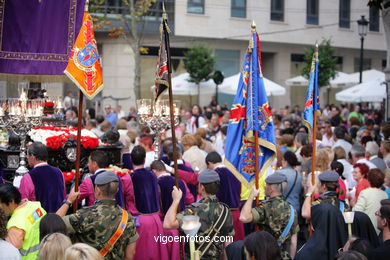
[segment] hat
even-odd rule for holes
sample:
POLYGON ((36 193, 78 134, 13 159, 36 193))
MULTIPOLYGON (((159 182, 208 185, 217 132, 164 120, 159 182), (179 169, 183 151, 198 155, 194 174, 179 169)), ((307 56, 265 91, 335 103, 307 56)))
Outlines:
POLYGON ((287 177, 283 174, 276 172, 272 174, 265 179, 266 184, 280 184, 284 182, 287 182, 287 177))
POLYGON ((328 182, 337 182, 339 178, 339 174, 334 171, 325 171, 318 175, 319 180, 321 181, 328 182))
POLYGON ((119 182, 118 177, 115 173, 109 171, 105 171, 97 176, 95 180, 95 185, 104 185, 113 182, 119 182))
POLYGON ((220 181, 220 180, 219 176, 217 172, 213 170, 205 170, 201 172, 198 178, 198 182, 204 184, 220 181))

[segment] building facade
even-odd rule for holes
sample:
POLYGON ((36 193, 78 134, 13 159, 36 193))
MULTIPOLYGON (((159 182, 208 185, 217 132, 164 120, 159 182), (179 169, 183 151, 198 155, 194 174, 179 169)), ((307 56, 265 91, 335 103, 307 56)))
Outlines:
MULTIPOLYGON (((98 107, 108 103, 114 106, 121 105, 125 111, 134 106, 137 98, 152 98, 150 87, 154 84, 159 37, 159 27, 163 1, 168 12, 171 37, 173 76, 185 72, 183 61, 185 51, 195 42, 201 42, 212 48, 216 59, 216 70, 223 71, 225 78, 238 73, 250 38, 250 27, 253 20, 256 24, 261 43, 264 76, 287 88, 287 95, 270 97, 271 106, 278 108, 287 105, 303 105, 306 88, 286 86, 285 80, 300 74, 305 50, 324 39, 330 39, 335 49, 339 70, 346 73, 359 71, 360 45, 360 37, 357 30, 357 21, 363 14, 370 21, 368 33, 364 41, 364 69, 372 69, 383 70, 386 64, 386 44, 379 10, 369 8, 366 1, 338 0, 212 0, 157 0, 138 24, 138 31, 142 37, 141 45, 146 50, 139 61, 141 86, 139 91, 134 89, 135 67, 134 51, 129 44, 133 40, 131 36, 114 38, 109 36, 115 26, 123 26, 126 33, 131 29, 121 24, 116 15, 126 12, 127 7, 123 5, 121 0, 105 0, 104 5, 94 10, 96 16, 104 16, 112 22, 109 26, 95 30, 103 67, 104 91, 92 102, 87 105, 98 107)), ((49 95, 63 95, 74 88, 70 83, 56 83, 54 87, 47 83, 49 95)), ((187 108, 196 102, 196 98, 178 97, 187 108)), ((14 82, 4 86, 0 84, 0 93, 6 93, 14 82)), ((337 90, 332 90, 329 103, 335 102, 332 98, 337 90)), ((211 100, 202 100, 201 105, 207 105, 211 100)), ((221 97, 221 101, 228 100, 221 97)))

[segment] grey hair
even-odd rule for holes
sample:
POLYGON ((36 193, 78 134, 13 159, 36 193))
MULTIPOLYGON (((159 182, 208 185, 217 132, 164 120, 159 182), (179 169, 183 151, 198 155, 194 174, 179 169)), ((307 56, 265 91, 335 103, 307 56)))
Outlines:
POLYGON ((370 141, 366 143, 366 152, 370 154, 371 156, 376 155, 378 155, 379 149, 379 148, 378 144, 374 141, 370 141))
POLYGON ((300 132, 296 134, 295 140, 303 145, 309 144, 308 143, 308 135, 309 134, 300 132))
POLYGON ((354 144, 351 149, 351 154, 355 156, 356 157, 364 157, 365 155, 365 150, 363 146, 359 144, 354 144))

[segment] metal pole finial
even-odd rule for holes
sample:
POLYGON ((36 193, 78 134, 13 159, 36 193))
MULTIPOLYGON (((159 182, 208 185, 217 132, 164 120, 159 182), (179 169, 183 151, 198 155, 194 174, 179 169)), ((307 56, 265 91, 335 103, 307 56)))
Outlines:
POLYGON ((162 7, 163 11, 162 18, 166 20, 168 19, 168 15, 167 15, 165 7, 165 4, 166 3, 162 2, 162 7))
POLYGON ((254 20, 252 20, 251 28, 254 29, 256 29, 256 24, 254 20))
POLYGON ((88 12, 89 6, 89 0, 86 0, 85 5, 84 11, 87 12, 88 12))

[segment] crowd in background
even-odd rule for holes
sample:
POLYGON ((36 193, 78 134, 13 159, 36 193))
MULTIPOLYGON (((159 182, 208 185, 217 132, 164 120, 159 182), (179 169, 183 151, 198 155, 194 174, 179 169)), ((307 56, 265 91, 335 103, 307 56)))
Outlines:
MULTIPOLYGON (((246 218, 239 211, 247 200, 251 201, 254 191, 239 184, 232 196, 238 196, 239 201, 237 218, 233 213, 235 208, 226 203, 231 208, 233 217, 235 241, 243 240, 243 250, 238 258, 227 254, 228 259, 286 259, 292 258, 299 259, 387 259, 390 252, 390 203, 388 199, 390 195, 390 124, 383 119, 383 110, 375 110, 366 105, 327 105, 322 110, 317 122, 316 151, 316 168, 312 170, 312 137, 302 120, 302 112, 299 106, 271 109, 277 145, 277 158, 260 181, 260 200, 268 199, 265 179, 276 172, 285 176, 286 187, 280 191, 298 215, 298 227, 296 231, 297 245, 287 258, 282 253, 288 249, 280 247, 271 231, 254 232, 254 226, 237 222, 246 218), (318 206, 306 206, 308 196, 318 198, 330 192, 337 192, 339 209, 330 203, 327 207, 320 201, 318 206), (347 230, 343 216, 340 212, 342 204, 342 211, 352 210, 356 212, 353 230, 354 237, 347 239, 347 230), (336 183, 326 175, 320 175, 331 171, 339 174, 336 183), (310 219, 315 230, 309 238, 308 225, 310 219), (311 184, 312 174, 315 174, 315 184, 311 184)), ((159 210, 142 209, 137 202, 129 203, 125 192, 137 194, 135 172, 141 168, 152 171, 159 179, 173 171, 171 130, 160 133, 161 137, 159 161, 155 161, 153 143, 156 136, 147 126, 139 124, 137 120, 137 111, 133 106, 127 113, 119 106, 115 109, 106 104, 103 113, 98 113, 92 108, 88 108, 83 119, 84 127, 103 140, 112 132, 117 132, 122 148, 123 167, 134 171, 130 178, 134 186, 126 186, 129 181, 122 176, 118 188, 123 194, 123 207, 134 216, 159 211, 160 227, 167 225, 166 215, 170 214, 169 207, 176 199, 171 197, 159 210)), ((209 170, 216 170, 223 162, 230 112, 229 108, 219 105, 214 98, 210 105, 202 108, 194 104, 190 110, 180 109, 180 122, 175 129, 177 141, 182 196, 179 200, 182 209, 201 198, 202 193, 197 189, 199 173, 209 170)), ((40 219, 40 226, 36 233, 40 240, 39 259, 102 259, 96 249, 85 243, 72 243, 68 236, 67 226, 55 210, 61 210, 60 206, 40 219)), ((13 216, 8 203, 15 203, 14 211, 25 198, 31 199, 20 190, 0 187, 0 201, 3 207, 0 213, 0 259, 20 259, 11 257, 17 255, 22 246, 17 233, 11 233, 14 237, 7 236, 7 219, 5 215, 13 216), (6 251, 10 258, 1 258, 6 251), (5 244, 5 239, 13 245, 5 244)), ((98 154, 89 156, 88 167, 92 176, 110 164, 98 154)), ((82 200, 93 196, 95 178, 89 185, 84 178, 85 194, 70 194, 82 200)), ((67 122, 72 125, 77 124, 78 110, 70 104, 65 112, 67 122)), ((137 227, 139 247, 150 238, 137 227)), ((157 201, 162 201, 171 195, 171 190, 164 194, 160 185, 157 201)), ((135 250, 125 258, 147 259, 141 256, 144 252, 135 250)), ((225 180, 221 179, 218 183, 222 183, 233 184, 234 180, 225 180)), ((86 206, 94 205, 92 200, 82 202, 86 206)), ((174 250, 165 248, 168 257, 174 250)), ((221 194, 215 192, 220 200, 221 194)))

